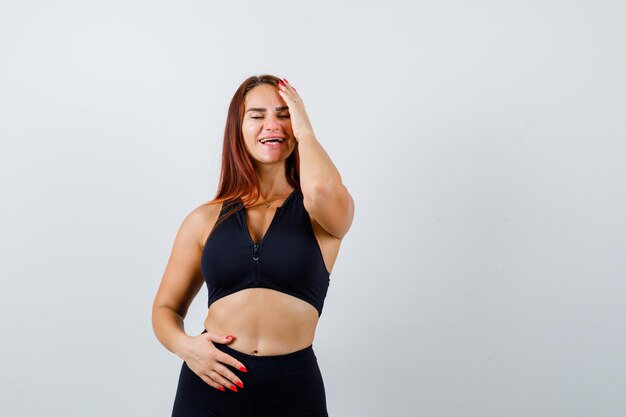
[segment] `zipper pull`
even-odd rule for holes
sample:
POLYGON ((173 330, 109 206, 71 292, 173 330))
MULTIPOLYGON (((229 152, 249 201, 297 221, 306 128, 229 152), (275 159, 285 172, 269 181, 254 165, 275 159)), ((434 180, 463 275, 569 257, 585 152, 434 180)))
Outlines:
POLYGON ((258 253, 259 244, 254 244, 253 251, 253 260, 259 260, 258 253))

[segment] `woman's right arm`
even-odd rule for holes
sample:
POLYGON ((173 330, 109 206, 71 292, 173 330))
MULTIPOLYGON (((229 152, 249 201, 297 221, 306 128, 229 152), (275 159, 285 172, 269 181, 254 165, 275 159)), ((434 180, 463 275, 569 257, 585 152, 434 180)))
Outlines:
POLYGON ((199 209, 195 209, 185 217, 176 235, 172 251, 154 301, 152 309, 152 323, 154 332, 157 338, 164 347, 184 360, 187 358, 190 338, 184 331, 184 319, 193 300, 205 282, 200 269, 202 251, 201 242, 201 236, 206 227, 206 221, 199 209))
POLYGON ((236 392, 236 386, 243 387, 241 379, 225 365, 229 365, 246 372, 245 366, 238 360, 215 347, 214 343, 226 344, 232 342, 232 337, 207 332, 196 336, 188 336, 184 330, 184 319, 193 300, 205 282, 201 271, 202 243, 203 232, 207 229, 207 219, 213 219, 213 224, 217 221, 219 207, 212 206, 194 209, 183 221, 176 236, 172 251, 152 308, 152 321, 154 332, 159 341, 170 351, 174 353, 187 363, 188 367, 210 386, 223 391, 227 387, 236 392))

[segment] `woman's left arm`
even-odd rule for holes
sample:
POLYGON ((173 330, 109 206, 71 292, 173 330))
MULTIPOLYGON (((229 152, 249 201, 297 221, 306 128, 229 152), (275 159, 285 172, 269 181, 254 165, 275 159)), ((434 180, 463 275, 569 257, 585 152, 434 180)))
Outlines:
POLYGON ((285 84, 281 84, 279 92, 289 107, 293 132, 298 144, 300 167, 300 181, 306 210, 327 232, 339 239, 343 238, 348 231, 352 223, 354 215, 354 202, 351 195, 343 183, 339 172, 330 158, 317 139, 307 115, 302 100, 294 88, 285 79, 285 84))

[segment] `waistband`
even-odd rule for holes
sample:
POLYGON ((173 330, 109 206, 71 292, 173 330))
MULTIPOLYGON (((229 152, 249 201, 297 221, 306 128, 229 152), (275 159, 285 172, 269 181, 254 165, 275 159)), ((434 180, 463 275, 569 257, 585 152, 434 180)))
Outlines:
MULTIPOLYGON (((252 355, 236 350, 225 344, 217 343, 213 342, 215 347, 242 362, 246 368, 248 372, 244 372, 229 366, 229 368, 239 376, 246 376, 250 378, 272 378, 281 377, 298 374, 309 371, 318 366, 317 359, 312 344, 307 347, 300 350, 284 354, 274 355, 252 355)), ((207 333, 206 329, 201 333, 207 333)))

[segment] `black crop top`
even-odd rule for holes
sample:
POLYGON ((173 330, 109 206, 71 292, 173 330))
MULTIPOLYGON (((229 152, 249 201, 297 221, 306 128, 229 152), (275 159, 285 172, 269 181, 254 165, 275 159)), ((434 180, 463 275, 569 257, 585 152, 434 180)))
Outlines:
MULTIPOLYGON (((303 196, 300 190, 294 189, 276 211, 268 228, 261 241, 255 244, 249 232, 245 216, 245 207, 230 216, 213 230, 205 243, 201 259, 201 268, 208 291, 208 305, 223 297, 243 289, 259 287, 273 289, 299 298, 313 305, 318 311, 318 318, 321 314, 330 281, 319 245, 315 237, 309 216, 303 204, 303 196)), ((241 199, 237 197, 236 204, 243 206, 241 199)), ((225 210, 223 204, 220 213, 220 218, 225 210)))

